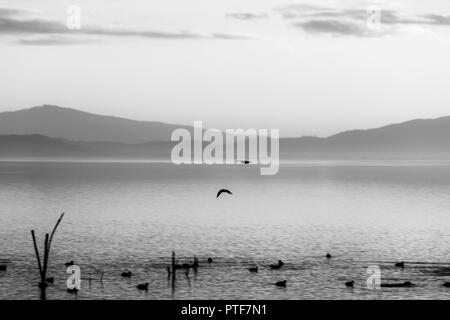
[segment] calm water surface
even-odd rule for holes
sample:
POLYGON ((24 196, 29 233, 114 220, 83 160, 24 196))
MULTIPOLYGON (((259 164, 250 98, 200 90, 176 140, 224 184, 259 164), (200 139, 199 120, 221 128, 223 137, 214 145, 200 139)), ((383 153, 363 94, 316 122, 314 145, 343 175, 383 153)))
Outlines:
POLYGON ((160 163, 46 163, 0 162, 0 263, 8 263, 7 272, 0 271, 0 299, 38 299, 38 272, 29 230, 35 229, 41 245, 45 231, 50 232, 60 213, 67 212, 52 245, 49 275, 55 277, 55 283, 47 289, 48 299, 414 299, 449 299, 450 289, 440 286, 450 278, 450 165, 446 163, 294 163, 282 165, 277 176, 260 176, 257 166, 178 166, 160 163), (384 283, 411 281, 418 286, 411 288, 384 288, 376 291, 368 290, 366 268, 374 264, 380 266, 384 283), (175 283, 167 280, 166 266, 170 264, 171 250, 175 250, 180 263, 189 262, 195 254, 200 260, 200 268, 186 276, 183 271, 178 272, 175 283), (74 260, 81 268, 83 280, 81 290, 76 296, 66 292, 65 261, 74 260), (267 266, 281 258, 286 264, 281 270, 271 270, 267 266), (234 193, 216 199, 216 192, 221 188, 229 188, 234 193), (150 283, 148 292, 139 292, 134 286, 145 281, 150 283), (135 275, 130 279, 124 279, 120 275, 127 268, 135 275), (275 287, 273 282, 287 279, 287 288, 275 287), (247 268, 258 265, 261 272, 252 275, 247 268), (392 266, 396 261, 405 261, 406 267, 402 269, 392 266), (344 281, 355 280, 354 289, 345 288, 344 281), (328 251, 334 256, 329 260, 323 257, 328 251), (215 259, 212 264, 205 263, 208 257, 215 259), (103 271, 103 283, 97 281, 103 271))

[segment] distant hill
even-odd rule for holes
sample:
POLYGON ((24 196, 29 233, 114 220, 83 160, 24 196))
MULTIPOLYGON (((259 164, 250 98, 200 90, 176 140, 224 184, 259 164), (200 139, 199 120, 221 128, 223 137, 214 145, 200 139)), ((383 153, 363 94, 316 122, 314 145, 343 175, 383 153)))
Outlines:
MULTIPOLYGON (((169 125, 157 122, 142 122, 105 116, 100 116, 74 110, 50 106, 44 106, 13 112, 0 113, 0 159, 27 159, 31 158, 58 159, 87 159, 170 160, 171 147, 177 143, 169 141, 172 130, 183 126, 169 125)), ((312 137, 286 138, 280 139, 280 160, 311 159, 370 159, 374 160, 389 159, 434 159, 445 160, 450 159, 450 116, 434 119, 414 120, 373 129, 347 131, 326 138, 312 137)), ((185 126, 190 132, 192 127, 185 126)))
POLYGON ((0 136, 0 158, 45 158, 50 157, 54 158, 69 157, 83 157, 88 154, 95 154, 96 150, 83 147, 70 142, 69 141, 65 142, 57 139, 35 134, 36 135, 12 135, 0 136))
POLYGON ((445 159, 450 158, 450 116, 434 119, 414 120, 373 129, 347 131, 326 138, 308 137, 281 139, 280 149, 285 157, 320 158, 353 158, 357 159, 366 158, 374 159, 393 158, 412 158, 417 159, 440 158, 445 159))
POLYGON ((169 141, 172 131, 177 128, 186 128, 192 130, 190 126, 183 126, 151 121, 138 121, 109 116, 98 115, 67 108, 49 105, 42 106, 16 111, 0 113, 0 135, 27 135, 38 134, 55 138, 62 138, 77 141, 104 141, 128 143, 143 143, 151 141, 169 141))
POLYGON ((23 159, 50 160, 170 160, 170 154, 172 146, 171 142, 161 141, 157 141, 134 145, 130 144, 106 142, 85 142, 56 138, 51 138, 46 136, 34 134, 35 135, 6 135, 0 136, 0 160, 19 160, 23 159))

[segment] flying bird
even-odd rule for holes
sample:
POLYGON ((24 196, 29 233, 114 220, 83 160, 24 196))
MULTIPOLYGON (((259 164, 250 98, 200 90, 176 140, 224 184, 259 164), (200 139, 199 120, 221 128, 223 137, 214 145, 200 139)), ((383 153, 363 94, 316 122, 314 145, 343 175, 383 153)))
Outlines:
POLYGON ((216 198, 217 198, 223 193, 227 193, 231 195, 232 195, 232 192, 226 189, 221 189, 217 194, 216 198))

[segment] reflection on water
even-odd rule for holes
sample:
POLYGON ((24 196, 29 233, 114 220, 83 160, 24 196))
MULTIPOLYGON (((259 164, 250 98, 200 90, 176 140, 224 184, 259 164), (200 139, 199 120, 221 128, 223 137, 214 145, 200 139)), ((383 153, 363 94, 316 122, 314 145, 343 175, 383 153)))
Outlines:
POLYGON ((47 289, 47 299, 412 299, 448 299, 450 290, 441 284, 450 280, 450 166, 445 163, 330 163, 284 164, 276 176, 260 176, 257 166, 179 166, 157 163, 0 163, 0 264, 7 263, 7 271, 0 271, 0 299, 39 299, 39 275, 31 241, 30 230, 35 229, 41 244, 45 233, 50 231, 62 211, 67 212, 53 242, 48 274, 56 279, 47 289), (374 264, 381 266, 382 283, 411 281, 418 286, 409 288, 384 288, 375 292, 366 288, 366 267, 374 264), (72 260, 80 266, 83 278, 81 291, 76 295, 66 292, 65 262, 72 260), (195 271, 177 270, 176 277, 168 278, 167 266, 171 265, 171 251, 176 251, 179 263, 190 263, 195 255, 199 258, 200 267, 195 271), (280 259, 286 263, 280 270, 273 270, 268 266, 280 259), (230 189, 234 195, 224 194, 216 200, 216 192, 222 188, 230 189), (135 285, 149 282, 148 292, 137 290, 135 285), (287 279, 287 288, 276 287, 273 283, 287 279), (132 270, 132 278, 121 277, 123 270, 132 270), (346 288, 344 282, 355 280, 354 288, 346 288), (405 261, 405 268, 394 267, 394 262, 405 261), (250 266, 259 266, 258 273, 248 272, 250 266), (327 251, 334 256, 330 259, 324 258, 327 251))

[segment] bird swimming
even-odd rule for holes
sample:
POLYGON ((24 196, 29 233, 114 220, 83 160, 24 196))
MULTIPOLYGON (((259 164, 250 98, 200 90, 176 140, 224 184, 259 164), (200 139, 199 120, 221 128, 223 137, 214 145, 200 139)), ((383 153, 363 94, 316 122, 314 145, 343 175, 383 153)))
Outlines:
POLYGON ((450 287, 450 282, 446 282, 442 284, 444 287, 450 287))
POLYGON ((68 266, 66 267, 74 265, 74 261, 72 260, 70 261, 66 263, 65 262, 65 266, 68 266))
POLYGON ((0 265, 0 271, 6 271, 7 269, 7 265, 0 265))
POLYGON ((395 263, 395 267, 405 268, 404 267, 404 262, 402 261, 403 262, 395 263))
POLYGON ((124 277, 128 277, 128 278, 132 276, 132 275, 131 271, 124 271, 126 272, 122 272, 121 276, 124 277))
POLYGON ((226 189, 222 189, 218 191, 216 198, 217 198, 223 193, 227 193, 231 195, 232 195, 232 192, 226 189))
POLYGON ((207 261, 208 263, 212 263, 213 261, 213 259, 212 258, 208 258, 207 261))
POLYGON ((78 291, 78 289, 76 288, 67 288, 67 292, 71 293, 75 293, 75 295, 78 291))
POLYGON ((54 281, 54 277, 49 277, 44 280, 48 283, 52 283, 53 285, 54 281))
POLYGON ((148 287, 149 283, 144 283, 146 284, 140 284, 135 287, 140 290, 144 290, 147 291, 148 289, 148 287))
POLYGON ((279 259, 277 264, 272 264, 270 265, 271 269, 280 269, 284 264, 284 262, 280 260, 279 259))
POLYGON ((349 281, 345 283, 345 286, 349 287, 353 287, 354 285, 354 281, 352 280, 353 281, 349 281))
POLYGON ((258 267, 250 267, 248 270, 251 272, 258 272, 258 267))
POLYGON ((279 281, 274 284, 277 286, 282 287, 286 287, 286 282, 288 281, 284 280, 281 280, 283 281, 279 281))
POLYGON ((328 259, 332 258, 331 254, 327 253, 326 256, 327 260, 328 259))

